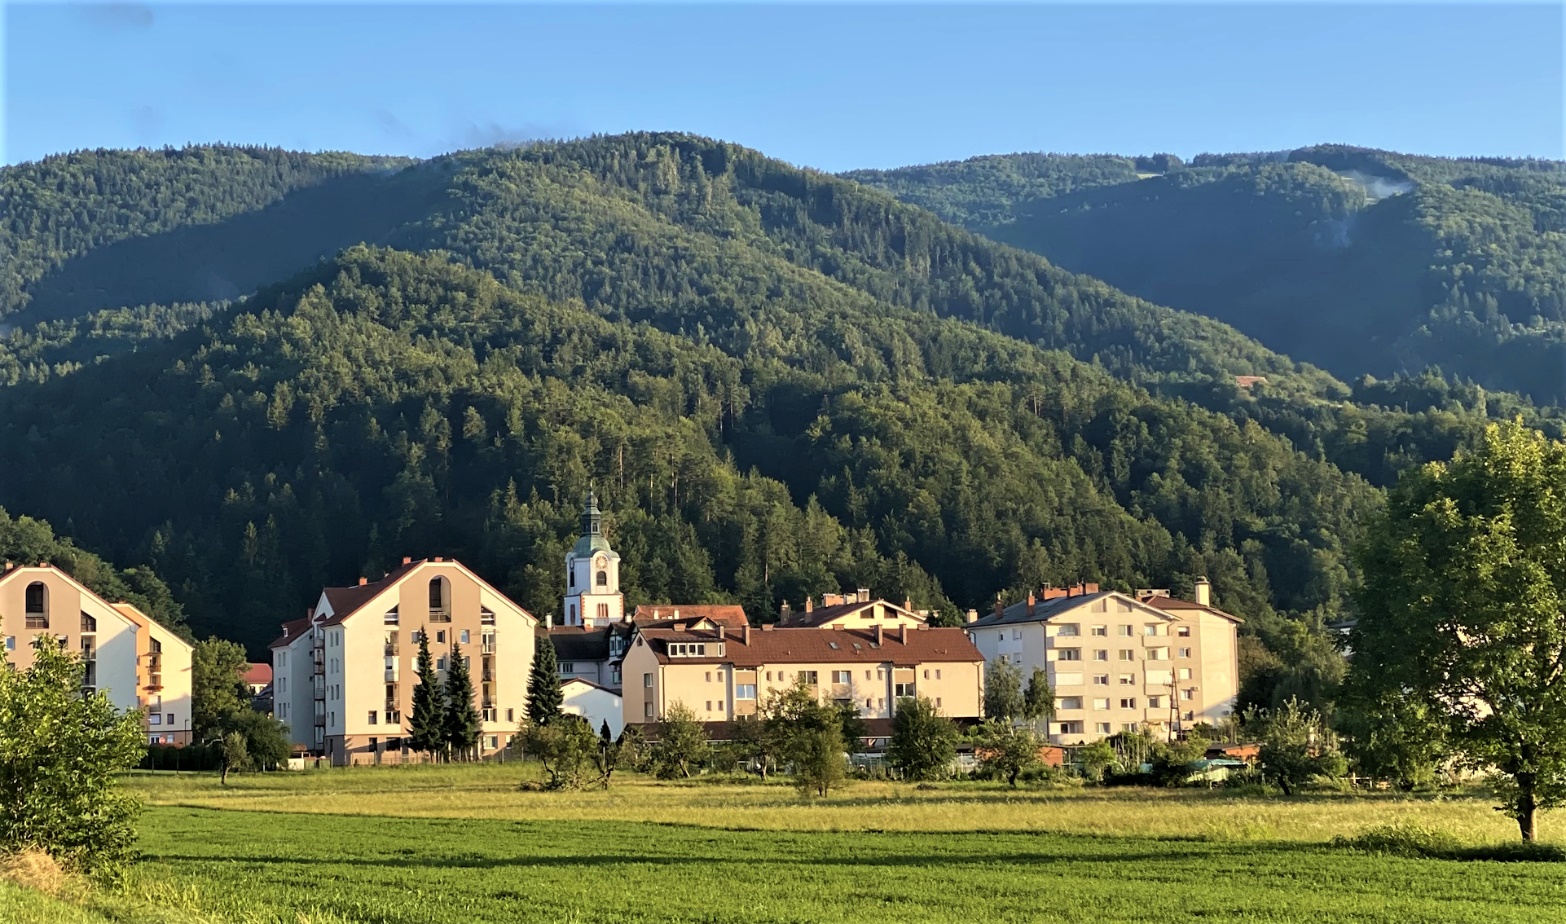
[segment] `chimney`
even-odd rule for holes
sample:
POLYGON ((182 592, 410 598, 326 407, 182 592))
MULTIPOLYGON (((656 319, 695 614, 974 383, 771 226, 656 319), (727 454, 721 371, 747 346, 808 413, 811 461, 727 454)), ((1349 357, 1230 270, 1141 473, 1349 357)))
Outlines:
POLYGON ((1100 592, 1100 585, 1095 582, 1085 583, 1084 588, 1086 593, 1096 593, 1100 592))
POLYGON ((807 596, 804 607, 804 611, 808 614, 812 612, 814 607, 813 604, 813 597, 807 596))
POLYGON ((432 559, 436 562, 443 562, 444 560, 441 556, 437 556, 432 559))
POLYGON ((971 609, 966 611, 966 622, 971 624, 977 621, 979 617, 976 609, 971 609))
POLYGON ((742 644, 749 646, 751 639, 751 627, 748 622, 741 628, 741 638, 742 644))
POLYGON ((1042 600, 1049 601, 1064 598, 1070 595, 1068 588, 1059 588, 1046 584, 1042 589, 1042 600))
POLYGON ((906 623, 900 623, 898 627, 899 633, 899 642, 906 645, 907 641, 908 628, 906 623))
POLYGON ((780 604, 779 611, 779 621, 785 621, 789 618, 791 611, 790 604, 785 600, 780 604))
POLYGON ((768 632, 772 631, 776 628, 775 624, 765 623, 760 627, 763 632, 768 632))
POLYGON ((360 576, 358 580, 358 586, 366 586, 368 582, 366 577, 360 576))
POLYGON ((998 593, 994 603, 993 609, 995 617, 999 617, 1003 615, 1004 605, 1001 597, 998 593))
POLYGON ((1206 576, 1199 576, 1195 582, 1194 587, 1194 593, 1195 601, 1198 605, 1205 606, 1211 606, 1211 584, 1206 576))
POLYGON ((870 590, 867 588, 857 588, 857 598, 856 602, 862 603, 866 603, 870 601, 870 590))
POLYGON ((402 559, 402 564, 407 565, 411 564, 411 556, 404 556, 402 559))
POLYGON ((879 647, 884 641, 884 625, 878 622, 874 627, 874 641, 879 647))
POLYGON ((546 630, 551 630, 554 626, 554 614, 551 612, 545 615, 545 624, 546 630))
POLYGON ((677 622, 673 624, 673 630, 682 632, 687 629, 687 625, 685 623, 677 622))
POLYGON ((1030 618, 1035 615, 1036 607, 1036 599, 1034 594, 1030 591, 1027 596, 1026 601, 1026 615, 1030 618))

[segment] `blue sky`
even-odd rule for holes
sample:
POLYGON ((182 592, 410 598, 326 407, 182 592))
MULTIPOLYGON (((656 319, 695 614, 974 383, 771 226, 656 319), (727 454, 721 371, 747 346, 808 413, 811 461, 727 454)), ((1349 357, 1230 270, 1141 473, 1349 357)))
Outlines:
POLYGON ((346 3, 332 6, 203 4, 8 4, 4 22, 4 163, 15 163, 70 149, 221 141, 420 155, 509 141, 639 129, 686 130, 738 142, 792 162, 830 170, 893 166, 1020 150, 1132 153, 1273 150, 1321 142, 1342 142, 1421 153, 1563 156, 1563 6, 1258 4, 937 6, 925 4, 463 5, 346 3))

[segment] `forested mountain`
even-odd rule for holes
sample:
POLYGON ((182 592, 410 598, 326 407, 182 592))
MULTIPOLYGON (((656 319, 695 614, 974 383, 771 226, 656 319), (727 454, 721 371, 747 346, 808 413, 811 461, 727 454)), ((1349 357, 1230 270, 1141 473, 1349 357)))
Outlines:
POLYGON ((998 240, 1014 244, 1153 301, 1222 319, 1269 345, 1349 379, 1364 374, 1418 373, 1432 366, 1492 389, 1519 391, 1556 404, 1566 397, 1566 166, 1549 161, 1423 158, 1333 145, 1276 154, 1202 156, 1187 165, 1166 159, 1163 170, 1148 172, 1149 160, 1013 155, 954 164, 849 174, 998 240), (1021 175, 1048 181, 996 182, 1021 175))
MULTIPOLYGON (((1344 384, 1213 321, 1159 307, 942 222, 932 214, 842 179, 789 167, 745 149, 682 135, 632 135, 447 156, 394 171, 356 167, 228 217, 86 247, 23 289, 38 311, 49 293, 102 293, 85 300, 51 296, 50 322, 12 331, 0 347, 0 500, 63 525, 83 545, 155 568, 170 581, 197 627, 260 644, 324 584, 382 570, 402 555, 459 555, 539 613, 558 608, 561 561, 589 483, 606 499, 632 600, 741 600, 757 616, 808 593, 856 585, 946 608, 985 607, 998 589, 1083 579, 1119 586, 1182 586, 1206 572, 1224 605, 1255 619, 1337 613, 1349 578, 1344 548, 1397 469, 1467 443, 1490 415, 1520 412, 1554 427, 1554 417, 1512 397, 1430 378, 1344 384), (192 253, 273 283, 228 307, 190 289, 192 253), (379 190, 363 212, 327 212, 361 183, 379 190), (360 239, 380 243, 317 263, 319 255, 360 239), (1240 390, 1235 375, 1265 375, 1268 383, 1240 390)), ((69 175, 174 155, 145 152, 55 167, 69 175)), ((1018 183, 1065 183, 1043 168, 1018 183)))

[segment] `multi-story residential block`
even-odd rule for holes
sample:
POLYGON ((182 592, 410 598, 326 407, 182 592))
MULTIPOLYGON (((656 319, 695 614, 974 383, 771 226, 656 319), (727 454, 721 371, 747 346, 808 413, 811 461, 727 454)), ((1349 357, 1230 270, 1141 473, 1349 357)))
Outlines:
POLYGON ((192 645, 127 603, 110 604, 63 570, 47 565, 15 567, 9 563, 0 575, 0 634, 5 662, 20 670, 32 665, 34 644, 40 636, 52 636, 83 659, 85 692, 103 692, 117 708, 127 711, 142 709, 149 743, 184 744, 189 742, 192 645))
POLYGON ((1027 678, 1034 668, 1043 668, 1055 692, 1057 712, 1049 728, 1050 743, 1072 746, 1131 730, 1148 729, 1160 734, 1181 734, 1197 723, 1215 724, 1233 710, 1238 690, 1237 629, 1242 620, 1210 606, 1210 587, 1204 578, 1196 584, 1196 601, 1174 600, 1165 592, 1148 591, 1131 596, 1085 584, 1069 588, 1046 588, 1040 596, 1030 593, 1027 599, 969 623, 968 632, 988 663, 1008 660, 1027 678))
POLYGON ((734 628, 700 620, 663 627, 638 628, 623 659, 623 700, 627 724, 660 721, 677 702, 693 710, 698 720, 715 724, 755 713, 770 693, 803 681, 825 702, 853 703, 867 720, 890 719, 901 697, 924 696, 951 718, 974 718, 982 713, 983 657, 962 629, 878 624, 872 628, 734 628))
POLYGON ((458 650, 468 662, 481 721, 480 756, 505 748, 526 713, 526 685, 532 662, 537 620, 459 562, 439 558, 418 561, 410 559, 375 583, 362 578, 356 586, 325 588, 305 619, 285 624, 282 637, 272 643, 274 715, 290 727, 293 742, 338 764, 397 762, 411 759, 407 740, 420 635, 426 636, 442 683, 450 660, 458 650))

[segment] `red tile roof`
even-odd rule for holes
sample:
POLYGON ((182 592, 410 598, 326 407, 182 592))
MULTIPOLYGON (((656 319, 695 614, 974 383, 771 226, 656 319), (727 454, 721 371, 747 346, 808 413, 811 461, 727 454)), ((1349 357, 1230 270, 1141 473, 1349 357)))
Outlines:
POLYGON ((257 662, 249 662, 242 679, 248 685, 269 685, 273 679, 273 670, 271 665, 257 662))
POLYGON ((678 604, 638 605, 631 617, 633 623, 640 625, 652 623, 683 621, 687 622, 705 618, 719 624, 738 628, 747 624, 748 620, 742 606, 733 604, 698 605, 678 604))
POLYGON ((838 618, 850 615, 878 604, 904 615, 924 621, 918 614, 885 600, 871 600, 863 602, 857 601, 814 608, 810 611, 792 611, 778 623, 779 628, 818 627, 838 618))
POLYGON ((1170 612, 1182 610, 1189 611, 1193 610, 1208 612, 1218 616, 1232 620, 1238 623, 1244 623, 1243 619, 1208 605, 1199 604, 1193 601, 1159 595, 1152 595, 1143 598, 1140 602, 1158 609, 1170 612))
POLYGON ((328 587, 323 590, 333 614, 323 625, 338 625, 380 593, 395 584, 410 572, 428 560, 406 561, 377 581, 346 587, 328 587))
POLYGON ((639 635, 662 663, 728 663, 740 667, 795 663, 860 663, 908 665, 930 662, 980 662, 984 659, 964 630, 957 628, 907 628, 906 633, 896 630, 884 631, 878 645, 874 631, 858 629, 783 628, 772 630, 751 629, 747 644, 743 632, 730 628, 721 630, 726 647, 725 657, 669 657, 667 647, 670 642, 718 642, 718 634, 711 630, 683 631, 659 628, 642 630, 639 635))

